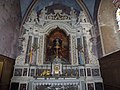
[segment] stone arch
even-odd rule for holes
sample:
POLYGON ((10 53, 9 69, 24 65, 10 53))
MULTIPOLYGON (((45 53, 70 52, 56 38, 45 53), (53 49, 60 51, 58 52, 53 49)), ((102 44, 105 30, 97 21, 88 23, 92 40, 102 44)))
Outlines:
POLYGON ((49 23, 49 24, 44 26, 43 30, 45 31, 42 31, 46 33, 44 34, 49 34, 50 33, 52 29, 54 29, 58 27, 63 30, 64 30, 64 32, 68 35, 71 33, 73 33, 77 31, 73 29, 72 28, 71 26, 64 23, 55 22, 53 23, 49 23))

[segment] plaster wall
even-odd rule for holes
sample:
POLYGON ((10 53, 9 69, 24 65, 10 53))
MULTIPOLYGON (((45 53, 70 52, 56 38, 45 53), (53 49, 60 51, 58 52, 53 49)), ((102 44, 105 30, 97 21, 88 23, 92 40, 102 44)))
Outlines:
POLYGON ((110 53, 119 49, 120 45, 119 47, 119 43, 118 32, 116 32, 117 28, 115 27, 117 26, 115 18, 115 8, 112 2, 112 0, 101 0, 101 1, 98 14, 99 29, 100 31, 101 37, 103 49, 103 54, 105 55, 110 53))
POLYGON ((20 18, 20 11, 19 0, 0 0, 0 54, 7 56, 7 57, 16 58, 18 51, 17 45, 18 41, 19 32, 20 18))

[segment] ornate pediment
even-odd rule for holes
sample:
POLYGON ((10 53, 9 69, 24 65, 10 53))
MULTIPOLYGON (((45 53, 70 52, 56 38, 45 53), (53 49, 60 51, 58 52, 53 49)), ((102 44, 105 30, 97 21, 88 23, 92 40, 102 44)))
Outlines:
POLYGON ((49 12, 46 8, 43 8, 39 13, 34 10, 32 11, 27 21, 26 21, 24 25, 25 29, 27 29, 27 30, 34 27, 39 26, 37 27, 42 27, 46 25, 51 22, 54 23, 52 22, 58 23, 56 22, 61 22, 67 24, 68 24, 73 27, 78 27, 82 25, 80 24, 85 25, 90 25, 90 22, 89 24, 88 20, 87 16, 86 16, 84 11, 80 11, 79 15, 78 13, 72 6, 69 11, 69 12, 66 13, 66 12, 61 9, 54 9, 53 12, 49 12))
POLYGON ((52 13, 47 16, 46 18, 49 20, 70 20, 70 16, 64 13, 62 13, 62 10, 54 10, 54 14, 52 14, 52 13))

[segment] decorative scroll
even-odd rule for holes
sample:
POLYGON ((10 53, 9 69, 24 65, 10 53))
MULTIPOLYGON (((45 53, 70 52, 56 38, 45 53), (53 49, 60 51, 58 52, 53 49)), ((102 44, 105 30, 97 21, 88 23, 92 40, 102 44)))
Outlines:
POLYGON ((43 62, 43 54, 42 56, 43 50, 43 36, 40 36, 39 41, 39 51, 38 60, 38 64, 42 64, 43 62))
POLYGON ((62 10, 54 10, 54 13, 56 14, 52 14, 52 13, 49 15, 47 17, 48 20, 69 20, 70 19, 70 15, 69 17, 68 15, 64 13, 62 15, 62 10))
POLYGON ((17 57, 15 63, 17 65, 21 65, 25 63, 24 59, 25 59, 23 52, 22 54, 17 57))

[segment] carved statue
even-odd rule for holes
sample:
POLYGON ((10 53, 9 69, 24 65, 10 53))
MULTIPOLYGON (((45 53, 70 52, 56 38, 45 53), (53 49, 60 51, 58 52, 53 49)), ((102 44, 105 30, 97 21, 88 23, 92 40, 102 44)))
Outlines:
POLYGON ((25 59, 24 54, 19 55, 16 59, 15 64, 18 65, 22 65, 26 62, 24 61, 25 59))
POLYGON ((77 16, 75 10, 74 11, 73 7, 71 7, 70 15, 71 17, 71 23, 73 27, 75 25, 77 20, 77 16))
POLYGON ((45 10, 45 6, 41 11, 40 15, 39 16, 39 25, 42 25, 43 26, 45 22, 44 23, 47 11, 45 10))
POLYGON ((45 18, 47 11, 45 10, 45 6, 41 11, 40 16, 39 14, 39 18, 45 19, 45 18))
POLYGON ((71 9, 70 14, 72 18, 76 18, 77 16, 75 11, 73 7, 71 7, 71 9))
POLYGON ((33 10, 30 15, 28 20, 29 21, 25 23, 35 24, 38 23, 37 16, 37 14, 35 10, 33 10))
POLYGON ((80 11, 80 13, 78 17, 78 23, 83 22, 87 22, 87 19, 85 13, 82 11, 80 11))

